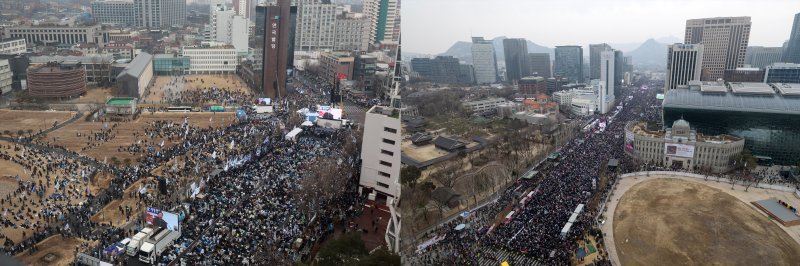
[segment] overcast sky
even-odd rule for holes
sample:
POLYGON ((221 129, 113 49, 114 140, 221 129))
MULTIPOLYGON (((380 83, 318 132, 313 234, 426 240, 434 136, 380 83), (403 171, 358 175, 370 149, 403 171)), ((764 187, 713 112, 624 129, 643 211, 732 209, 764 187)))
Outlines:
POLYGON ((752 24, 749 42, 750 46, 781 46, 789 37, 794 15, 800 11, 800 1, 794 0, 561 0, 403 0, 401 11, 403 51, 435 54, 443 52, 457 41, 469 41, 471 36, 481 36, 489 38, 503 36, 525 38, 543 46, 552 47, 556 45, 585 45, 591 43, 621 43, 642 42, 649 38, 657 38, 673 36, 683 40, 686 19, 722 16, 750 16, 752 24))

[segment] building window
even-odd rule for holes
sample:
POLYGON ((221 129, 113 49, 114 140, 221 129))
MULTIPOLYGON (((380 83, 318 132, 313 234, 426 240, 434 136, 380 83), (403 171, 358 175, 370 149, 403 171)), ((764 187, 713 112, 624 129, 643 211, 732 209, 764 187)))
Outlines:
POLYGON ((384 161, 383 162, 381 159, 380 164, 385 166, 392 167, 392 163, 391 163, 384 161))
POLYGON ((381 149, 381 153, 386 155, 393 156, 394 153, 393 152, 381 149))
POLYGON ((397 130, 392 128, 386 127, 384 127, 384 131, 387 132, 393 133, 397 133, 397 130))
POLYGON ((381 182, 377 182, 377 185, 384 188, 388 189, 389 187, 389 185, 381 182))
POLYGON ((385 139, 385 138, 381 140, 384 142, 384 143, 394 145, 396 142, 393 140, 385 139))
POLYGON ((391 178, 391 175, 387 173, 380 171, 378 172, 379 174, 380 175, 387 178, 391 178))

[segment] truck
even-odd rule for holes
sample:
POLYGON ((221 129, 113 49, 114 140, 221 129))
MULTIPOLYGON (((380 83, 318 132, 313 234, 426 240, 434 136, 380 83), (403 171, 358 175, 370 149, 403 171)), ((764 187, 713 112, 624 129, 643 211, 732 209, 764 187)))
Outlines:
POLYGON ((151 236, 153 232, 153 228, 145 227, 139 232, 131 238, 131 240, 127 243, 126 248, 126 254, 130 256, 136 256, 141 246, 145 239, 151 236))
POLYGON ((164 228, 160 228, 150 237, 146 238, 146 239, 139 250, 139 261, 154 265, 157 257, 168 247, 172 245, 181 235, 180 231, 175 231, 164 228))

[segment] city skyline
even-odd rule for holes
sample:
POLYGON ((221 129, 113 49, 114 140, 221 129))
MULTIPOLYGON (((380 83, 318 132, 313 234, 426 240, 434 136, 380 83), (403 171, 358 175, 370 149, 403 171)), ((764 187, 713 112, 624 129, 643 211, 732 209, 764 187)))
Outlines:
POLYGON ((604 1, 602 5, 587 1, 574 1, 562 2, 551 0, 531 2, 519 0, 500 0, 488 5, 476 0, 446 0, 434 1, 406 0, 402 16, 429 18, 441 16, 442 10, 447 10, 446 20, 432 24, 430 19, 404 19, 402 27, 407 36, 404 45, 409 52, 429 54, 443 53, 457 41, 469 42, 471 36, 481 36, 489 39, 501 36, 512 38, 524 38, 540 45, 552 48, 558 45, 585 45, 597 43, 641 43, 650 38, 672 37, 683 40, 687 19, 733 16, 749 16, 753 19, 749 46, 780 47, 789 37, 794 17, 800 10, 800 4, 787 1, 768 0, 757 3, 771 8, 753 8, 753 2, 744 0, 722 1, 717 0, 697 2, 684 0, 675 1, 661 0, 648 1, 616 0, 604 1), (535 27, 540 24, 556 26, 544 27, 535 27), (619 30, 626 26, 631 30, 619 30), (672 8, 667 12, 656 12, 672 8), (631 14, 623 17, 617 14, 631 14), (513 4, 516 8, 507 8, 513 4), (608 23, 597 23, 604 20, 608 23), (672 6, 683 7, 678 9, 672 6))

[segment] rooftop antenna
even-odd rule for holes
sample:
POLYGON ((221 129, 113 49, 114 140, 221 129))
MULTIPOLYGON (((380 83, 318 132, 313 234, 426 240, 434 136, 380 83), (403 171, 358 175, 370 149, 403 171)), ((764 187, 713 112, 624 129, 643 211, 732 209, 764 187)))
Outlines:
POLYGON ((399 93, 400 85, 402 77, 402 68, 401 64, 402 60, 401 53, 401 39, 398 35, 398 41, 396 53, 396 57, 394 73, 393 82, 394 87, 392 90, 390 97, 390 106, 396 108, 400 108, 400 97, 399 93))

